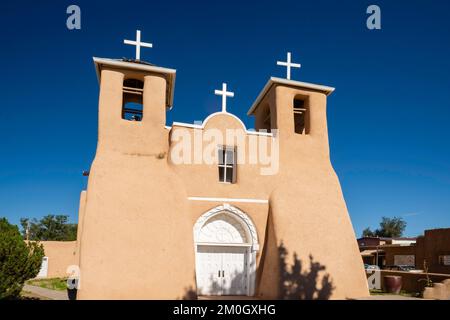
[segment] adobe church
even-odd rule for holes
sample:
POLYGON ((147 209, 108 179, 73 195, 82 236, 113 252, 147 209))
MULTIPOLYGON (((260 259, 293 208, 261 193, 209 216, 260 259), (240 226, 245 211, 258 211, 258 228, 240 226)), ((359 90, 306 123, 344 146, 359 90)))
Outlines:
POLYGON ((99 104, 98 144, 95 157, 89 172, 87 190, 81 192, 77 252, 81 274, 77 299, 191 299, 200 296, 246 296, 264 299, 307 298, 316 299, 342 299, 368 296, 368 287, 362 261, 338 178, 330 162, 326 111, 327 97, 335 90, 330 87, 291 80, 290 69, 299 65, 292 63, 290 53, 286 62, 277 63, 288 68, 287 78, 270 78, 247 113, 255 118, 255 130, 248 130, 241 120, 228 111, 233 95, 225 85, 215 93, 222 96, 222 108, 199 124, 176 123, 166 126, 166 114, 173 106, 176 70, 153 65, 140 60, 140 49, 152 45, 141 42, 139 30, 136 41, 124 41, 136 46, 136 59, 117 59, 93 58, 100 86, 99 104), (212 163, 196 161, 193 149, 190 162, 175 160, 175 155, 187 156, 186 147, 179 153, 180 136, 194 145, 194 141, 211 139, 211 132, 225 136, 229 129, 243 133, 243 138, 214 144, 211 152, 219 160, 212 163), (277 155, 278 164, 273 173, 263 173, 267 163, 238 161, 241 154, 252 155, 250 145, 256 140, 277 155), (315 283, 302 284, 307 279, 314 279, 315 283))

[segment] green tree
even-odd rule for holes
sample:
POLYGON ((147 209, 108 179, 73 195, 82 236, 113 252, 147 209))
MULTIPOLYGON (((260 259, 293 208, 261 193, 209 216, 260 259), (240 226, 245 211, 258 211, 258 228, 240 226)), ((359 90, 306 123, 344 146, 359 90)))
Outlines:
POLYGON ((365 229, 364 229, 362 233, 362 237, 372 237, 376 236, 375 233, 376 232, 373 232, 369 227, 365 229))
POLYGON ((22 227, 23 233, 24 238, 29 240, 50 241, 71 241, 76 240, 77 232, 77 224, 72 224, 68 223, 68 215, 48 215, 39 220, 35 219, 31 220, 27 218, 21 218, 20 223, 22 227))
POLYGON ((382 221, 380 223, 380 227, 374 231, 369 228, 364 229, 362 235, 364 237, 374 236, 383 237, 400 237, 402 236, 407 224, 401 217, 396 217, 390 218, 386 217, 382 217, 382 221))
POLYGON ((35 242, 25 242, 19 231, 18 227, 9 223, 6 218, 0 218, 0 299, 10 299, 18 297, 26 280, 36 277, 40 269, 44 252, 43 246, 35 242))
POLYGON ((376 230, 376 235, 380 237, 400 237, 402 236, 407 224, 401 217, 396 217, 390 218, 386 217, 382 217, 382 221, 380 223, 380 228, 376 230))

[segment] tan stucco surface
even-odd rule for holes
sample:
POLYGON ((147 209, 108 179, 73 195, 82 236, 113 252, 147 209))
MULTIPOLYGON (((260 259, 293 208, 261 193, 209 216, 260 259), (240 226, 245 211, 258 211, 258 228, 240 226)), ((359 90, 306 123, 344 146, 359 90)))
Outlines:
POLYGON ((76 256, 76 241, 40 241, 39 243, 43 245, 44 249, 45 255, 48 259, 48 269, 47 278, 62 277, 67 277, 69 274, 66 272, 68 267, 72 265, 78 265, 78 260, 76 256))
MULTIPOLYGON (((99 131, 97 152, 91 168, 87 190, 81 194, 78 254, 82 279, 78 299, 182 299, 188 290, 195 290, 195 257, 193 227, 199 217, 207 211, 224 204, 224 201, 191 201, 188 197, 197 197, 268 200, 266 203, 227 202, 249 216, 256 228, 259 244, 256 260, 256 297, 272 299, 280 298, 280 277, 278 246, 282 243, 289 252, 289 263, 294 252, 307 267, 310 255, 325 268, 319 273, 318 288, 325 273, 330 276, 333 288, 330 298, 338 299, 368 296, 368 288, 362 262, 339 182, 330 162, 326 114, 326 96, 321 93, 280 85, 273 87, 261 102, 261 106, 269 106, 272 116, 272 128, 279 128, 277 137, 265 136, 269 145, 277 138, 280 146, 280 171, 275 175, 261 176, 258 165, 243 164, 238 166, 237 182, 233 184, 218 183, 217 165, 195 164, 174 164, 170 156, 172 135, 179 129, 202 135, 209 127, 221 130, 232 128, 246 130, 238 119, 226 113, 216 113, 201 129, 187 128, 181 125, 165 128, 166 81, 163 75, 105 68, 101 72, 99 107, 99 131), (122 97, 122 83, 125 76, 144 79, 144 115, 141 122, 130 122, 121 119, 122 97), (295 95, 307 96, 310 109, 310 133, 306 135, 295 134, 290 106, 295 95)), ((261 122, 260 108, 255 108, 256 130, 261 122)))

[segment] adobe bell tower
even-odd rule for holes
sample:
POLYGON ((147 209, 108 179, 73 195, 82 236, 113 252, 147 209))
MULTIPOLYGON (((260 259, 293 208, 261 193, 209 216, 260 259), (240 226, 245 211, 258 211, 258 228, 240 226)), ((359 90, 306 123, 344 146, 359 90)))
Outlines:
POLYGON ((176 73, 174 69, 163 68, 138 61, 122 59, 118 60, 99 58, 94 58, 97 75, 100 84, 99 105, 99 125, 98 148, 108 150, 113 149, 128 153, 150 154, 163 153, 168 150, 168 132, 165 128, 166 116, 166 109, 170 109, 173 103, 174 86, 176 73))
POLYGON ((255 116, 255 130, 266 130, 272 133, 280 139, 280 162, 284 167, 288 167, 294 153, 296 158, 296 164, 300 157, 304 161, 313 155, 317 156, 328 157, 329 153, 327 123, 326 112, 327 96, 333 92, 334 88, 326 86, 279 78, 271 77, 250 109, 247 114, 255 116))
POLYGON ((311 298, 320 298, 342 299, 368 296, 368 286, 354 232, 338 178, 332 166, 329 154, 326 108, 328 96, 335 90, 331 87, 280 78, 270 78, 247 114, 255 116, 255 128, 271 131, 275 139, 279 139, 280 160, 279 171, 273 178, 273 189, 270 195, 269 204, 270 209, 267 229, 268 243, 276 243, 276 246, 267 246, 265 259, 262 263, 258 292, 260 297, 269 299, 282 298, 283 290, 274 291, 282 279, 277 249, 283 247, 288 251, 290 262, 294 254, 308 269, 308 261, 319 261, 324 275, 317 279, 317 295, 311 298))
MULTIPOLYGON (((187 196, 184 185, 170 167, 168 160, 169 131, 165 126, 165 111, 172 106, 176 71, 143 62, 137 53, 136 59, 116 59, 93 58, 100 86, 99 101, 99 120, 98 143, 95 158, 90 169, 87 190, 81 193, 78 236, 78 252, 80 271, 80 286, 77 299, 180 299, 187 295, 187 288, 194 288, 194 255, 192 225, 186 213, 188 209, 187 196)), ((140 32, 137 41, 141 45, 140 32)))

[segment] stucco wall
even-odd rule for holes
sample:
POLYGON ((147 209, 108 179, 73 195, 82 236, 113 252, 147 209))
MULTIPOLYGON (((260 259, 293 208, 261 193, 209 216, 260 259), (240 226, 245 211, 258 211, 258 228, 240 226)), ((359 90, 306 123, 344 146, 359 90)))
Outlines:
MULTIPOLYGON (((386 265, 389 266, 395 265, 395 256, 398 255, 411 255, 415 256, 416 252, 415 246, 414 245, 410 246, 386 246, 381 249, 385 252, 385 257, 386 265)), ((416 260, 414 265, 416 265, 416 260)), ((421 269, 421 267, 418 268, 421 269)))
POLYGON ((68 266, 78 264, 76 256, 76 241, 41 241, 40 243, 44 246, 45 256, 48 257, 48 271, 47 278, 60 277, 67 277, 68 275, 66 272, 68 266))
POLYGON ((444 266, 439 264, 439 255, 450 255, 450 228, 445 229, 441 229, 425 230, 424 236, 418 237, 416 246, 417 248, 417 253, 416 257, 418 266, 418 268, 423 269, 423 261, 426 260, 430 272, 437 273, 443 273, 450 274, 450 266, 444 266))
POLYGON ((440 283, 436 283, 432 286, 434 287, 426 287, 423 293, 423 297, 426 299, 443 300, 450 300, 450 279, 447 279, 440 283))

